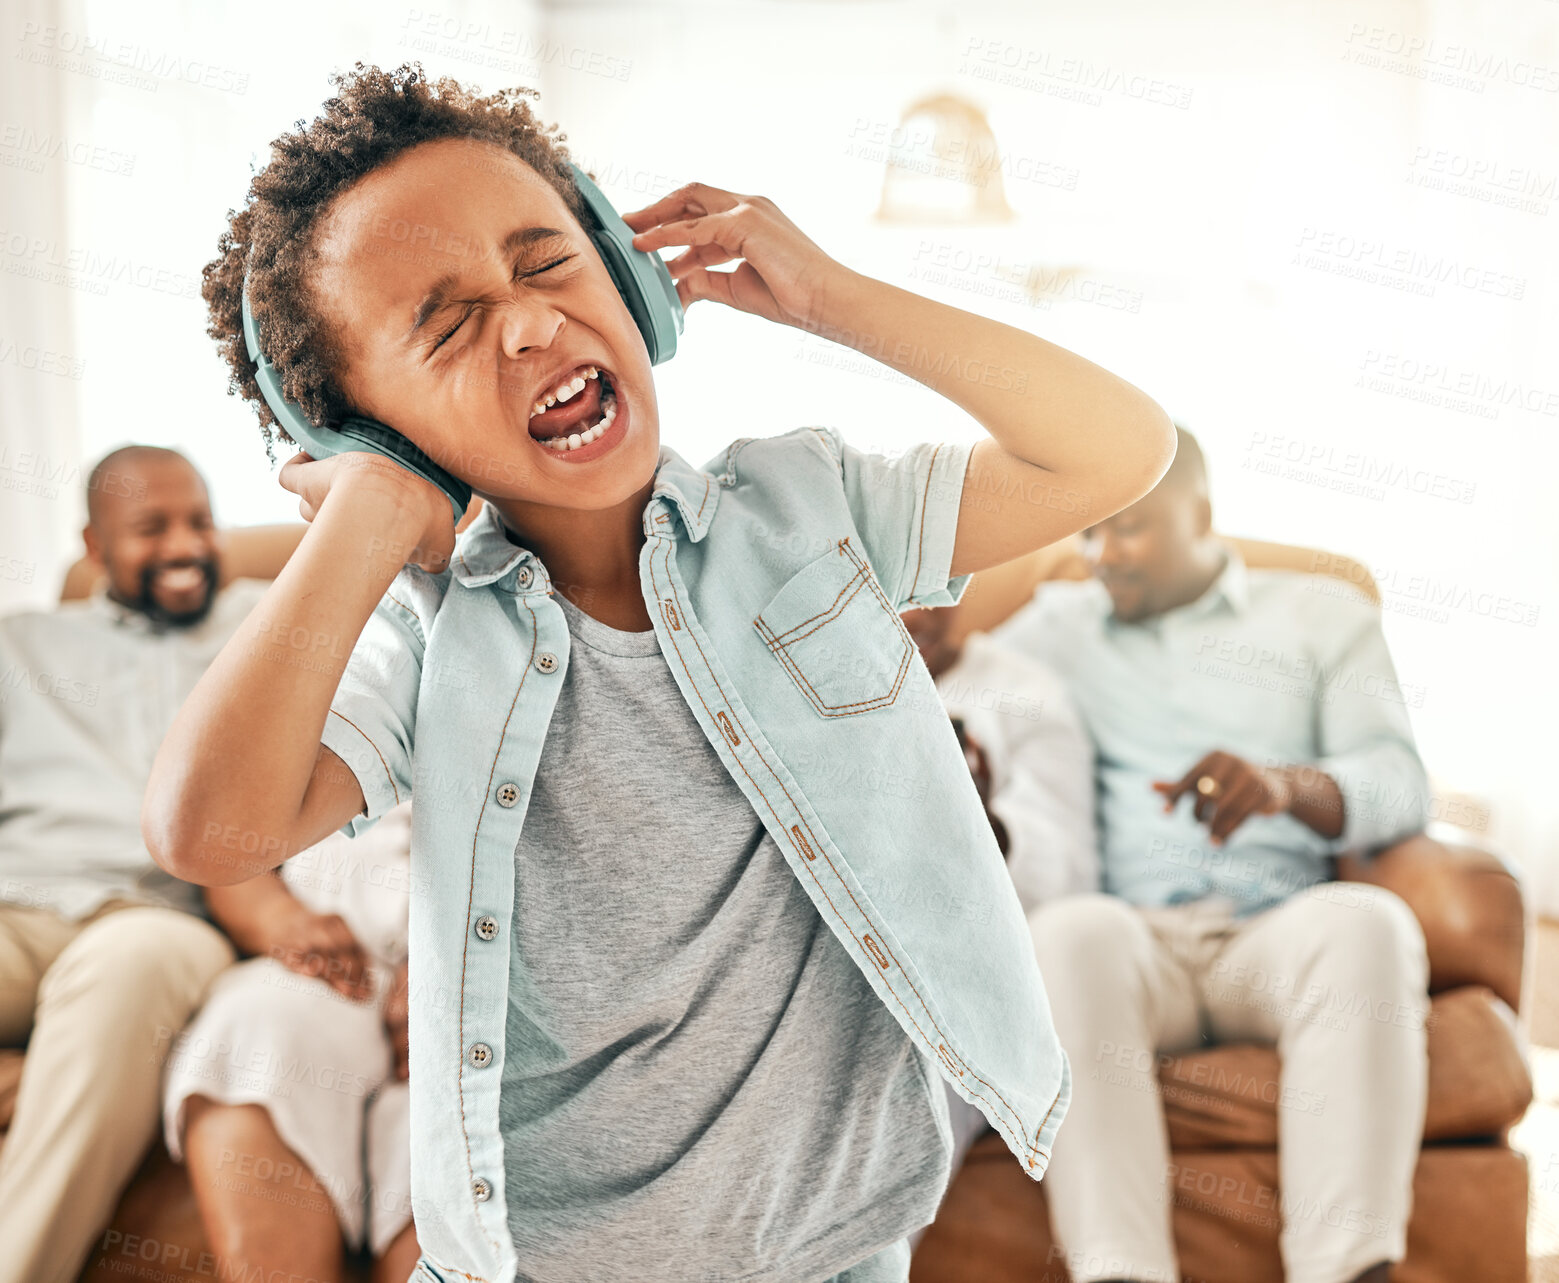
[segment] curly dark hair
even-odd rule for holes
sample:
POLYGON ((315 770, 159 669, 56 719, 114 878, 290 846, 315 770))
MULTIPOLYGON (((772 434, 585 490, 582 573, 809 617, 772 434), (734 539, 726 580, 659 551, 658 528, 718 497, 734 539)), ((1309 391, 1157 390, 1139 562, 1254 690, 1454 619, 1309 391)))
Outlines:
POLYGON ((284 392, 317 424, 338 421, 352 411, 336 376, 347 355, 323 320, 321 306, 309 287, 308 270, 315 258, 314 231, 333 200, 365 176, 419 143, 448 138, 489 142, 514 153, 559 193, 576 219, 585 226, 585 207, 568 167, 567 135, 539 121, 523 97, 539 97, 539 90, 519 86, 483 96, 448 77, 428 81, 419 62, 405 62, 390 72, 358 62, 351 72, 334 72, 329 80, 338 90, 312 123, 296 122, 297 132, 283 134, 272 143, 270 162, 253 175, 243 209, 231 210, 214 259, 203 268, 202 295, 208 307, 208 330, 231 370, 229 388, 256 406, 271 461, 277 439, 289 440, 264 401, 242 338, 241 297, 246 268, 250 274, 250 300, 265 352, 281 376, 284 392))

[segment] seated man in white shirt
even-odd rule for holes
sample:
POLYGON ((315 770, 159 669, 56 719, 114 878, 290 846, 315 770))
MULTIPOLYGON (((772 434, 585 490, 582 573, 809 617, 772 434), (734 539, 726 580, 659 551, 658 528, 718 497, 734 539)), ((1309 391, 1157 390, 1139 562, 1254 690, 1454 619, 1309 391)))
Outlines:
MULTIPOLYGON (((952 719, 1021 904, 1027 914, 1057 897, 1095 891, 1100 884, 1094 810, 1094 748, 1064 683, 1052 667, 1007 645, 979 630, 958 641, 958 623, 968 597, 952 607, 908 609, 900 615, 936 684, 942 707, 952 719)), ((955 1177, 969 1148, 989 1126, 983 1114, 944 1084, 955 1144, 949 1180, 955 1177)), ((912 1249, 929 1226, 910 1235, 912 1249)))
POLYGON ((1402 1259, 1427 1095, 1427 957, 1419 923, 1400 897, 1374 885, 1330 882, 1329 858, 1346 850, 1365 854, 1420 831, 1427 821, 1428 786, 1374 604, 1348 584, 1292 571, 1248 570, 1236 551, 1213 535, 1205 469, 1197 442, 1182 428, 1174 465, 1148 496, 1083 533, 1093 579, 1046 584, 992 635, 1054 665, 1067 682, 1096 746, 1102 871, 1106 893, 1056 899, 1028 916, 1054 1019, 1075 1070, 1073 1101, 1044 1181, 1052 1227, 1075 1281, 1179 1279, 1170 1224, 1169 1155, 1155 1072, 1159 1054, 1219 1041, 1267 1041, 1280 1050, 1284 1098, 1326 1100, 1325 1111, 1280 1120, 1281 1249, 1288 1283, 1385 1283, 1390 1263, 1402 1259))
POLYGON ((135 445, 111 453, 92 470, 88 485, 87 552, 106 574, 106 584, 86 601, 0 618, 0 1044, 27 1049, 12 1121, 0 1152, 0 1277, 5 1283, 52 1283, 74 1279, 158 1129, 160 1069, 170 1036, 199 1004, 210 981, 235 958, 231 944, 205 919, 200 889, 167 875, 144 849, 140 827, 142 795, 150 764, 176 708, 265 589, 259 581, 242 580, 220 589, 219 553, 205 481, 182 454, 135 445))

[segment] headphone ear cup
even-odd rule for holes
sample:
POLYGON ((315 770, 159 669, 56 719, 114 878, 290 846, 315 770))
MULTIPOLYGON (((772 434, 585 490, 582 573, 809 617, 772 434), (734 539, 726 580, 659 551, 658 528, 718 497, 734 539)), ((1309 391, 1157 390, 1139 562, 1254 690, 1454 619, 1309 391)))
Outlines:
POLYGON ((366 448, 372 452, 385 455, 415 474, 432 483, 446 494, 454 509, 456 523, 462 518, 471 500, 472 488, 442 468, 408 439, 386 425, 370 419, 353 417, 338 425, 338 433, 349 443, 348 448, 366 448))
POLYGON ((569 167, 593 224, 586 229, 643 337, 652 365, 669 360, 676 353, 677 337, 683 330, 684 310, 668 269, 658 253, 638 249, 631 244, 634 234, 595 183, 572 161, 569 167))
POLYGON ((249 357, 256 364, 255 377, 265 401, 285 432, 301 449, 317 460, 354 450, 367 450, 390 458, 441 489, 451 501, 457 525, 471 501, 471 488, 443 469, 407 439, 384 424, 363 418, 350 418, 340 424, 325 428, 314 425, 298 404, 284 397, 280 377, 261 349, 258 325, 250 307, 246 275, 241 296, 242 334, 249 357))

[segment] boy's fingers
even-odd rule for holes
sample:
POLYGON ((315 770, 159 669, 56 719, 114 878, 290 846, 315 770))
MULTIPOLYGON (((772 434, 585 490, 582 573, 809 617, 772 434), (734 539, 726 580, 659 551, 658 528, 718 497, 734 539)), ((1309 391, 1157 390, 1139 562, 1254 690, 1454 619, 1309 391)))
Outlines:
POLYGON ((720 245, 711 243, 692 248, 665 263, 673 280, 698 267, 715 267, 738 257, 720 245))
POLYGON ((734 207, 739 201, 732 193, 700 183, 689 183, 648 206, 620 216, 633 231, 641 231, 669 218, 681 218, 687 215, 701 216, 713 212, 720 212, 734 207))

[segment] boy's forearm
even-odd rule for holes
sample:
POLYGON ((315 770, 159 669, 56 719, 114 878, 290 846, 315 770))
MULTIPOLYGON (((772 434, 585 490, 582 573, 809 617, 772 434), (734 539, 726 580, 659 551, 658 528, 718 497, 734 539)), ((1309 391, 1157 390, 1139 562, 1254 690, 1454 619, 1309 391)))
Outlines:
POLYGON ((845 268, 827 295, 821 315, 806 328, 866 354, 947 397, 977 420, 1007 452, 1034 465, 1071 477, 1085 477, 1105 470, 1136 445, 1137 436, 1157 437, 1161 412, 1145 393, 1090 361, 1018 328, 926 298, 845 268))
POLYGON ((381 492, 345 489, 332 493, 286 566, 201 678, 175 718, 153 765, 143 811, 143 834, 156 861, 178 877, 206 885, 232 884, 274 867, 320 836, 297 833, 297 821, 314 772, 326 716, 347 662, 366 621, 402 565, 421 524, 415 514, 387 505, 381 492))

